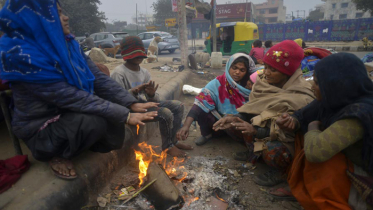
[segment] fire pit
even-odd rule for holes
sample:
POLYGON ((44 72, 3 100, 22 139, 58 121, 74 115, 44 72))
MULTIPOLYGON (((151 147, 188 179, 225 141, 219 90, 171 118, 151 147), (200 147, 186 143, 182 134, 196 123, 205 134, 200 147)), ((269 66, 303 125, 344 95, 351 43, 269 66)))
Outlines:
POLYGON ((139 172, 140 186, 143 186, 155 179, 158 180, 143 192, 144 197, 139 199, 145 198, 153 204, 156 209, 227 209, 228 206, 235 207, 236 210, 241 208, 235 204, 239 193, 237 190, 233 190, 227 189, 227 184, 223 182, 228 178, 223 174, 216 173, 216 168, 226 163, 227 159, 220 157, 210 159, 203 157, 192 157, 187 159, 179 158, 172 158, 169 162, 167 156, 166 150, 159 154, 155 151, 157 148, 145 143, 139 143, 139 150, 135 150, 136 158, 139 162, 139 172))

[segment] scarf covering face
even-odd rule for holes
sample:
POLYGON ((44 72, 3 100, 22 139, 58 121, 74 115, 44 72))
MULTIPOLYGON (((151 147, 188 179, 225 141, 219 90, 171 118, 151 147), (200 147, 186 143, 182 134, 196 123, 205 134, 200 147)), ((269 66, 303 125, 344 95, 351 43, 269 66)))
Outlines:
POLYGON ((93 94, 93 85, 94 77, 90 70, 79 46, 72 35, 64 36, 57 8, 57 0, 7 0, 3 8, 0 12, 0 28, 5 34, 0 40, 0 75, 2 79, 12 82, 23 82, 44 84, 65 81, 74 86, 93 94))
POLYGON ((368 165, 364 168, 369 172, 373 172, 373 83, 369 78, 363 62, 359 58, 352 54, 346 53, 338 53, 329 56, 321 60, 315 67, 315 71, 322 97, 321 101, 315 101, 295 114, 301 125, 303 132, 307 132, 307 128, 309 123, 316 120, 321 121, 324 128, 327 128, 335 122, 342 119, 353 118, 358 118, 364 127, 364 132, 362 155, 362 159, 367 161, 368 165))
MULTIPOLYGON (((212 112, 217 119, 221 118, 220 114, 224 115, 229 114, 238 114, 237 109, 247 102, 251 91, 242 86, 234 81, 231 77, 229 73, 230 68, 234 61, 241 57, 245 57, 248 61, 251 69, 247 69, 247 74, 254 71, 255 65, 252 59, 247 55, 242 53, 238 53, 231 56, 226 66, 226 69, 224 74, 216 78, 207 84, 205 88, 203 88, 200 94, 196 98, 194 104, 200 107, 205 113, 212 112)), ((250 77, 246 74, 241 84, 245 84, 250 77)))

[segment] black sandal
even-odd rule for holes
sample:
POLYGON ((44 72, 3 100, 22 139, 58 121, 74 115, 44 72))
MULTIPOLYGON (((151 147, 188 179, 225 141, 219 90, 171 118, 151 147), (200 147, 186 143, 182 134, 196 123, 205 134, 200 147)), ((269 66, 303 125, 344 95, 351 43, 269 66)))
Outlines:
POLYGON ((51 169, 53 174, 57 177, 65 180, 69 180, 76 179, 77 177, 77 175, 73 176, 73 175, 68 176, 61 174, 57 171, 54 168, 53 170, 53 165, 58 164, 66 164, 66 167, 70 170, 74 169, 73 168, 71 162, 70 162, 67 160, 60 158, 53 158, 53 159, 49 161, 50 169, 51 169), (72 168, 69 168, 69 164, 70 166, 72 168))

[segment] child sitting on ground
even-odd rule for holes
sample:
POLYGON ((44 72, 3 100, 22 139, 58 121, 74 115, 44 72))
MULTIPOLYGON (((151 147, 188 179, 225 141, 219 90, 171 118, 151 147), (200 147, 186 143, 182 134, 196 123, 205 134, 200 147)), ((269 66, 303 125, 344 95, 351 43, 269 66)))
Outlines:
POLYGON ((168 149, 167 153, 172 156, 183 157, 187 154, 179 149, 188 150, 193 150, 191 146, 179 143, 176 139, 176 132, 180 129, 185 106, 179 101, 174 100, 162 101, 159 100, 159 96, 156 92, 158 86, 151 79, 150 73, 145 69, 140 66, 144 58, 147 58, 142 40, 136 36, 129 36, 124 38, 121 44, 121 54, 126 62, 122 65, 115 68, 111 76, 112 78, 131 93, 142 102, 150 101, 153 102, 159 102, 159 106, 147 111, 158 111, 158 115, 155 119, 155 121, 159 121, 160 125, 160 131, 162 139, 162 150, 168 149))
POLYGON ((264 53, 265 55, 268 51, 273 45, 271 40, 267 40, 265 43, 265 48, 264 53))
POLYGON ((263 64, 263 60, 262 62, 264 55, 264 48, 262 48, 262 42, 261 40, 257 40, 253 42, 253 47, 248 55, 254 59, 255 64, 263 64))

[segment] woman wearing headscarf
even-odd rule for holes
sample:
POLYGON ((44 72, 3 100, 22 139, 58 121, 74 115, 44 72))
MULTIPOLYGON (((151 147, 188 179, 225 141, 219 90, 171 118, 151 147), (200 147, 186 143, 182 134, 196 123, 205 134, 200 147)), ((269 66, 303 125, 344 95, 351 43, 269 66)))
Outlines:
POLYGON ((213 124, 219 120, 223 116, 231 114, 238 114, 237 109, 247 102, 251 91, 245 87, 250 79, 250 74, 255 72, 255 65, 250 56, 242 53, 237 53, 232 55, 227 64, 226 69, 224 74, 211 81, 203 88, 201 92, 196 98, 194 104, 187 117, 182 128, 178 132, 176 137, 180 140, 185 140, 189 134, 189 129, 193 121, 197 121, 200 127, 201 135, 195 142, 199 146, 204 144, 213 138, 221 135, 223 133, 212 131, 213 124))
POLYGON ((296 142, 296 151, 293 164, 288 177, 288 181, 292 192, 295 197, 305 209, 369 209, 369 205, 373 204, 372 184, 373 160, 373 85, 361 60, 353 54, 345 53, 339 53, 328 56, 315 65, 314 84, 312 88, 317 99, 293 115, 285 114, 277 120, 278 126, 289 131, 301 131, 305 133, 304 140, 300 137, 296 142))
POLYGON ((238 109, 239 116, 227 116, 215 123, 214 128, 216 130, 234 129, 241 132, 248 148, 248 151, 235 154, 235 159, 255 163, 261 156, 267 165, 271 166, 273 169, 263 174, 254 177, 254 182, 263 186, 273 186, 286 180, 285 172, 291 162, 294 155, 294 134, 281 130, 276 126, 275 121, 280 114, 285 110, 291 113, 300 109, 313 101, 314 97, 311 88, 311 84, 302 77, 302 73, 299 67, 303 56, 303 50, 294 41, 288 40, 280 43, 270 48, 263 60, 265 64, 264 74, 258 76, 249 98, 249 102, 238 109))
POLYGON ((63 14, 58 1, 54 0, 44 0, 22 1, 8 0, 0 12, 0 28, 5 34, 0 40, 0 73, 2 79, 8 81, 13 92, 14 110, 12 128, 16 136, 22 139, 30 149, 35 159, 42 161, 49 161, 53 173, 60 178, 71 179, 78 177, 70 159, 78 155, 86 149, 104 153, 121 148, 124 140, 124 127, 126 123, 131 125, 142 124, 144 120, 151 120, 156 114, 155 112, 142 114, 134 113, 130 114, 130 110, 137 112, 145 112, 147 108, 155 106, 157 104, 138 104, 136 99, 109 77, 102 73, 92 61, 84 55, 69 28, 69 18, 63 14))

